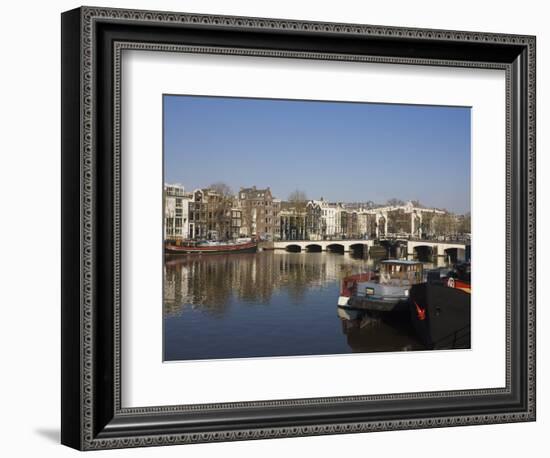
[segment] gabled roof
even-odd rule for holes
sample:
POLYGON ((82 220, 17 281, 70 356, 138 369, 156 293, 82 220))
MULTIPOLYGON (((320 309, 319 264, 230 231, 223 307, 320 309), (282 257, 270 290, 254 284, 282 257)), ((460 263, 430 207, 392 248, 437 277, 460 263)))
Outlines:
POLYGON ((251 188, 241 188, 239 191, 239 197, 240 199, 243 193, 245 194, 247 199, 260 199, 264 197, 267 193, 271 194, 271 191, 269 187, 268 187, 264 189, 259 189, 254 186, 251 188))

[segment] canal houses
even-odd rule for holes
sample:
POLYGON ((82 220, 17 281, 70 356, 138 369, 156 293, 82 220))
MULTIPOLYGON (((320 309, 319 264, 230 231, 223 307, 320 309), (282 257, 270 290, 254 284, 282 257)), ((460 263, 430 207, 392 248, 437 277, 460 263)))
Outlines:
POLYGON ((231 238, 236 239, 240 237, 242 232, 242 209, 239 204, 238 200, 235 200, 231 209, 231 238))
POLYGON ((216 239, 221 238, 226 239, 231 238, 233 223, 232 215, 233 201, 232 197, 210 188, 196 189, 193 193, 193 199, 189 204, 189 227, 188 238, 195 239, 216 239))
POLYGON ((293 202, 285 201, 281 203, 281 207, 279 215, 280 225, 280 236, 281 240, 305 240, 307 237, 307 210, 305 202, 293 202))
POLYGON ((306 232, 309 236, 308 239, 313 240, 322 240, 326 235, 326 222, 322 215, 322 210, 321 206, 318 201, 311 200, 306 203, 306 232))
POLYGON ((196 239, 206 238, 208 231, 208 224, 207 217, 208 213, 207 202, 207 197, 204 191, 199 189, 194 191, 193 196, 193 200, 189 204, 189 238, 196 239))
POLYGON ((321 208, 323 221, 324 235, 328 238, 336 237, 340 233, 341 229, 340 220, 341 222, 340 214, 343 209, 341 205, 337 204, 330 204, 322 198, 320 199, 319 204, 321 208))
POLYGON ((308 201, 306 206, 307 228, 307 232, 311 240, 323 240, 341 237, 343 233, 342 230, 342 223, 343 215, 346 211, 341 203, 329 203, 322 196, 320 200, 312 200, 308 201))
POLYGON ((431 239, 461 237, 469 235, 470 215, 454 215, 440 209, 428 208, 409 201, 405 204, 392 201, 393 205, 377 206, 370 202, 362 203, 329 202, 323 198, 316 200, 282 200, 273 195, 270 187, 241 187, 235 195, 226 186, 215 186, 196 189, 192 192, 187 192, 182 184, 166 184, 164 188, 164 236, 166 240, 234 240, 238 238, 255 237, 270 241, 300 240, 323 241, 335 240, 400 238, 415 239, 431 239))
POLYGON ((279 213, 280 201, 273 198, 270 188, 260 189, 255 186, 249 188, 240 188, 238 195, 238 200, 241 211, 242 218, 241 223, 241 236, 257 236, 261 238, 273 238, 278 231, 279 223, 279 213))

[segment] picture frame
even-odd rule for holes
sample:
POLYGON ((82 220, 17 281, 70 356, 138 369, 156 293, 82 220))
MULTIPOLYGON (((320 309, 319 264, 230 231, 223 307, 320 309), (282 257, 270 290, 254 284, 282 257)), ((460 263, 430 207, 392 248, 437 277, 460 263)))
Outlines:
POLYGON ((409 429, 529 421, 536 419, 535 334, 535 230, 536 40, 533 36, 362 25, 86 7, 62 13, 62 409, 61 443, 77 449, 85 450, 409 429), (483 389, 287 399, 270 399, 259 401, 127 408, 121 402, 121 237, 120 93, 121 89, 120 52, 125 49, 178 52, 211 52, 216 54, 371 62, 470 68, 497 68, 506 71, 506 386, 483 389))

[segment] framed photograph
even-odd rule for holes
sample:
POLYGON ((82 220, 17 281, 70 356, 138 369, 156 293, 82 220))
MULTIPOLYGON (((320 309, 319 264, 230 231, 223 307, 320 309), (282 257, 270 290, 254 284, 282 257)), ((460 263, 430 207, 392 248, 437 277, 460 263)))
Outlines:
POLYGON ((515 35, 82 7, 62 14, 62 444, 83 450, 529 421, 535 418, 535 37, 515 35))

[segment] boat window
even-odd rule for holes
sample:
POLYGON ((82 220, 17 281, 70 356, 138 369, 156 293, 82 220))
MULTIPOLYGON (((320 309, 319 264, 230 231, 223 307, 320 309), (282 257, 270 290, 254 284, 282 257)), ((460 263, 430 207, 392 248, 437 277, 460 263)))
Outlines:
POLYGON ((380 283, 398 286, 404 286, 418 283, 422 281, 422 264, 404 264, 382 263, 380 267, 380 283))

